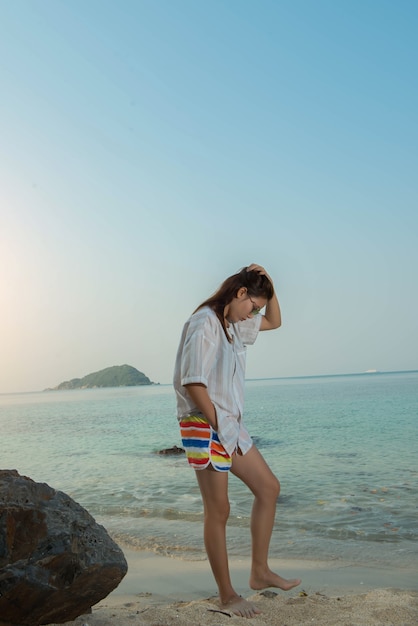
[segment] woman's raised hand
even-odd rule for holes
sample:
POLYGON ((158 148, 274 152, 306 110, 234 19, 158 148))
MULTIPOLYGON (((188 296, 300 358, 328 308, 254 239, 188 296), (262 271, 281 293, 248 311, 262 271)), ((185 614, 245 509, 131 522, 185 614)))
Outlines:
POLYGON ((247 272, 252 271, 256 271, 261 274, 266 276, 273 286, 273 281, 270 276, 267 272, 261 265, 254 263, 253 263, 247 267, 247 272))

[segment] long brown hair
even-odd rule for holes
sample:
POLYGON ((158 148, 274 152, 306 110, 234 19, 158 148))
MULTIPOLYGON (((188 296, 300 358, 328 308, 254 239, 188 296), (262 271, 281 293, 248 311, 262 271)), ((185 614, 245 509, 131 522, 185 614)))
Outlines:
POLYGON ((270 300, 274 293, 274 289, 270 280, 264 275, 255 270, 247 271, 247 267, 243 267, 240 271, 224 280, 224 281, 215 293, 197 307, 195 312, 206 306, 210 307, 216 314, 221 324, 228 341, 232 342, 227 330, 224 315, 224 309, 237 295, 238 291, 242 287, 246 288, 249 296, 260 297, 270 300))

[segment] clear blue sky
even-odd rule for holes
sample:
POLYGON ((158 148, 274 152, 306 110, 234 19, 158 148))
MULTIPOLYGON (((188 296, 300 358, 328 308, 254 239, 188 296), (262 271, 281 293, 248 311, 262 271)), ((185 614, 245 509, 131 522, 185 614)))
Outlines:
POLYGON ((253 261, 265 266, 274 279, 283 312, 283 328, 263 335, 248 354, 247 377, 272 377, 418 368, 418 123, 418 3, 411 0, 258 0, 0 0, 0 203, 0 392, 37 390, 116 364, 130 363, 160 383, 170 383, 181 328, 188 315, 228 275, 253 261))

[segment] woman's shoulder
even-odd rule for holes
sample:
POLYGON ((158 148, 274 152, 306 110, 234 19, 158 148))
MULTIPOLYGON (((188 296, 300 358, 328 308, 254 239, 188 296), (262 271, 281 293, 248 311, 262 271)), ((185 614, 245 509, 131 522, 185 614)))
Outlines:
POLYGON ((193 327, 210 328, 214 330, 217 330, 220 324, 216 314, 211 308, 207 306, 203 306, 193 313, 189 319, 189 324, 193 327))
POLYGON ((203 306, 195 311, 192 315, 190 319, 205 321, 207 321, 211 323, 218 320, 218 319, 215 312, 208 306, 203 306))

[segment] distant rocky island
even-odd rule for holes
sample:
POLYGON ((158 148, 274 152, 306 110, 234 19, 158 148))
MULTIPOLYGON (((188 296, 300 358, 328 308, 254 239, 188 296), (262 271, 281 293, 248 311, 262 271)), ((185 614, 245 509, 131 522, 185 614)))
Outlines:
POLYGON ((113 387, 141 386, 154 384, 144 373, 129 365, 123 365, 121 366, 113 366, 87 375, 82 378, 75 378, 71 380, 62 382, 57 386, 46 390, 46 391, 84 389, 94 388, 113 387))

